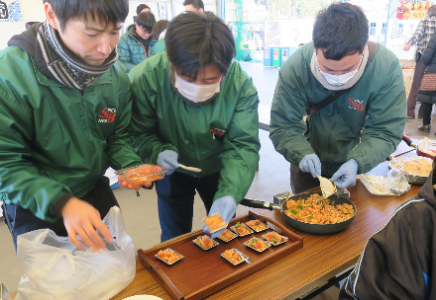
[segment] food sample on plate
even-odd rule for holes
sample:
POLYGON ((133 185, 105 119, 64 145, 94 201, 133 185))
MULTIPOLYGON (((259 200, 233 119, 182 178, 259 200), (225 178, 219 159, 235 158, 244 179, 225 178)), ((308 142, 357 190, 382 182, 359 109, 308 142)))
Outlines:
POLYGON ((139 185, 139 186, 147 184, 164 178, 165 171, 159 166, 155 165, 147 164, 142 165, 126 169, 119 170, 114 172, 125 181, 125 183, 135 186, 139 185))
POLYGON ((209 237, 205 235, 204 236, 200 236, 193 240, 194 243, 204 250, 208 250, 218 245, 218 242, 217 242, 213 240, 209 237))
POLYGON ((432 169, 432 159, 426 157, 416 156, 411 156, 413 157, 397 158, 393 159, 390 163, 390 167, 397 169, 406 174, 415 176, 428 177, 432 169))
POLYGON ((273 245, 276 246, 286 242, 288 239, 288 238, 281 235, 276 232, 270 232, 265 234, 261 236, 273 245))
POLYGON ((216 238, 218 238, 225 242, 228 242, 232 240, 238 236, 238 235, 228 229, 226 229, 216 238))
POLYGON ((247 256, 235 249, 229 249, 231 250, 226 250, 221 254, 223 258, 224 258, 228 261, 235 266, 238 265, 246 260, 249 257, 247 256), (243 254, 245 257, 245 259, 244 260, 243 254))
POLYGON ((213 233, 223 229, 227 227, 228 223, 227 223, 222 219, 221 215, 217 214, 213 214, 213 215, 208 216, 203 219, 204 223, 208 229, 210 233, 213 233))
POLYGON ((237 233, 240 237, 242 237, 253 233, 253 231, 243 223, 238 222, 233 226, 230 228, 237 233))
POLYGON ((182 259, 183 257, 182 255, 169 248, 168 249, 162 250, 160 250, 156 255, 156 257, 168 264, 171 265, 182 259))
POLYGON ((269 227, 265 224, 262 222, 258 220, 251 220, 248 222, 246 222, 246 226, 247 225, 255 231, 258 232, 265 230, 267 230, 269 227))
POLYGON ((349 204, 341 204, 335 205, 328 199, 323 198, 320 194, 312 194, 307 199, 289 200, 286 203, 286 208, 285 212, 289 217, 302 222, 314 224, 333 224, 342 222, 351 218, 355 212, 353 206, 349 204))
POLYGON ((262 252, 271 247, 271 244, 257 238, 252 238, 243 244, 250 248, 258 252, 262 252))

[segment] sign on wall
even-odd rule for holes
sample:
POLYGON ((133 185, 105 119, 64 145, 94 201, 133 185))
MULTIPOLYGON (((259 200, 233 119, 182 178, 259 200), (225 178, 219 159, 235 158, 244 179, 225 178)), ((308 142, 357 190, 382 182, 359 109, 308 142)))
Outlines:
POLYGON ((398 19, 405 20, 415 20, 424 19, 428 14, 428 9, 430 6, 430 1, 422 0, 398 0, 397 15, 396 15, 398 19))
POLYGON ((20 4, 18 0, 0 0, 0 21, 22 22, 23 18, 21 9, 20 4))
POLYGON ((169 3, 159 2, 158 4, 158 8, 159 20, 168 20, 169 18, 168 14, 169 8, 169 3))

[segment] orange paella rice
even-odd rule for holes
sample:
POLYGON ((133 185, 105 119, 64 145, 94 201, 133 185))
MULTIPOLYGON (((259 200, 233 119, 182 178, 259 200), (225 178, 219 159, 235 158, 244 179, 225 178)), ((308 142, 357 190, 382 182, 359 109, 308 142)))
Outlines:
POLYGON ((181 257, 179 254, 174 251, 167 249, 165 250, 160 250, 157 254, 158 257, 166 262, 170 264, 180 259, 181 257))
POLYGON ((302 222, 314 224, 332 224, 339 223, 351 218, 355 212, 353 206, 349 204, 341 204, 335 205, 328 199, 323 198, 320 194, 311 194, 308 199, 291 200, 287 201, 286 206, 287 208, 285 212, 288 216, 302 222))

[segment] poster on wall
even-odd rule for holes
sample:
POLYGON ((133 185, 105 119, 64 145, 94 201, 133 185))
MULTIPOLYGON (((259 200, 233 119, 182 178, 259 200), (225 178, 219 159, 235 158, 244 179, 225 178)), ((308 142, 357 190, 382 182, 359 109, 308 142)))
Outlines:
POLYGON ((23 18, 19 0, 0 0, 0 21, 21 22, 23 21, 23 18))
POLYGON ((158 8, 159 20, 168 20, 168 7, 169 3, 158 2, 158 8))
POLYGON ((419 0, 398 0, 397 15, 396 14, 397 19, 404 20, 417 20, 424 19, 428 14, 428 10, 431 1, 419 0))

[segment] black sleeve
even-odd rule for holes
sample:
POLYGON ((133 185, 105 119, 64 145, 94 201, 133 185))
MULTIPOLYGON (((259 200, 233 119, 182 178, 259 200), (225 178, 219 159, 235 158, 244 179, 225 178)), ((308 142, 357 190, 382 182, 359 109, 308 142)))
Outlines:
POLYGON ((377 299, 379 300, 402 299, 426 299, 426 286, 423 271, 418 260, 415 248, 421 246, 414 243, 413 234, 409 223, 402 209, 414 201, 412 200, 403 205, 395 212, 390 221, 370 238, 363 252, 359 261, 354 270, 346 281, 340 293, 340 300, 350 299, 369 300, 377 299))
POLYGON ((433 58, 434 52, 435 54, 436 44, 436 36, 433 36, 430 40, 422 56, 422 61, 425 65, 429 65, 431 62, 433 58))

